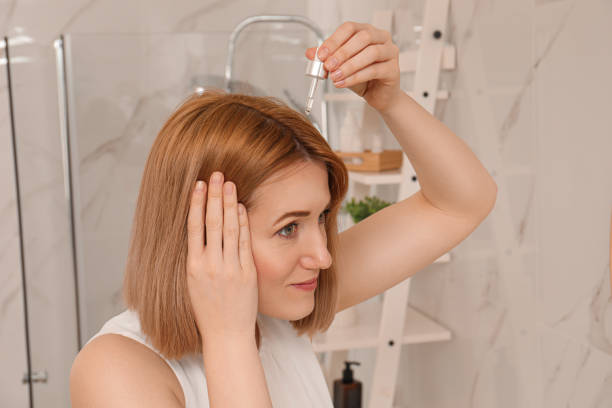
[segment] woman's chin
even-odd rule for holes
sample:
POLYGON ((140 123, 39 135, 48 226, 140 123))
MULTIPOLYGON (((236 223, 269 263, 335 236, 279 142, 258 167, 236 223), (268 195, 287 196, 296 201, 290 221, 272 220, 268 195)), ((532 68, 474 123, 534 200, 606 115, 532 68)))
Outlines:
POLYGON ((307 303, 303 302, 297 302, 280 307, 272 313, 261 312, 267 315, 278 318, 283 320, 294 321, 300 320, 308 316, 313 312, 314 308, 314 295, 311 301, 307 303))

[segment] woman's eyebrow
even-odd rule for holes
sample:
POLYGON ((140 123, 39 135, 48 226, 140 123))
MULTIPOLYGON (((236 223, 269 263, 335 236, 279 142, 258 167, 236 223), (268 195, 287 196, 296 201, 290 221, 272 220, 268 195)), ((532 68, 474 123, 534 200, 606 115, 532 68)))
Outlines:
MULTIPOLYGON (((286 218, 293 217, 305 217, 310 216, 311 212, 306 210, 302 210, 300 211, 294 211, 288 212, 284 214, 275 221, 273 225, 276 225, 286 218)), ((331 201, 331 197, 326 205, 326 207, 330 205, 331 201)))

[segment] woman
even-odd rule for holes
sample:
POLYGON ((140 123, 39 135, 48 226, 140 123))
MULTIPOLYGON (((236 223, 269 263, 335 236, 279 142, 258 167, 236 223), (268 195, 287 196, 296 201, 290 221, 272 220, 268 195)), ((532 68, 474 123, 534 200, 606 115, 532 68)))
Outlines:
MULTIPOLYGON (((379 112, 416 169, 422 190, 400 202, 387 207, 338 235, 336 217, 347 190, 348 174, 343 163, 307 119, 277 100, 211 91, 189 98, 166 122, 153 145, 145 167, 136 210, 124 285, 127 311, 111 319, 78 354, 71 371, 71 395, 73 407, 245 407, 332 407, 331 399, 310 342, 303 335, 327 330, 337 312, 377 295, 409 277, 461 242, 482 222, 495 204, 496 184, 475 156, 459 138, 399 88, 398 50, 389 33, 367 24, 348 22, 341 25, 317 51, 336 87, 348 87, 379 112), (316 278, 316 289, 295 285, 316 278), (220 182, 212 182, 212 174, 220 176, 220 182)), ((315 48, 308 48, 306 56, 313 60, 315 48)))

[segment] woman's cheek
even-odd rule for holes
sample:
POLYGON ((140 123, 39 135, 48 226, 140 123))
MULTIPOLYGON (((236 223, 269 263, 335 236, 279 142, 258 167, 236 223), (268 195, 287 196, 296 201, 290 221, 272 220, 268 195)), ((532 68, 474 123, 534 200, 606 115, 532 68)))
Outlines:
POLYGON ((269 280, 274 269, 274 256, 279 256, 273 252, 270 248, 263 244, 259 241, 252 244, 252 251, 254 263, 256 267, 257 272, 259 281, 264 280, 269 280))
POLYGON ((277 236, 267 237, 254 237, 251 246, 254 262, 258 275, 259 285, 263 282, 270 284, 287 284, 291 274, 295 266, 295 255, 291 245, 277 236))

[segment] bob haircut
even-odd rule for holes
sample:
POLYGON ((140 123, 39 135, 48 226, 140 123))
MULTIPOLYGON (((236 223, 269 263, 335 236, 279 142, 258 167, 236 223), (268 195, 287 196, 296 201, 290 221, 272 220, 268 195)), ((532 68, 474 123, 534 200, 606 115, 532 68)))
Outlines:
MULTIPOLYGON (((177 359, 188 353, 201 353, 202 335, 198 329, 189 296, 186 272, 187 246, 187 219, 193 188, 197 180, 209 180, 212 173, 217 170, 236 185, 237 199, 248 209, 254 205, 254 190, 275 173, 299 163, 310 162, 322 163, 326 166, 331 200, 329 216, 325 226, 328 250, 335 260, 337 241, 337 214, 348 187, 348 173, 344 162, 333 152, 328 143, 304 115, 290 108, 281 99, 228 93, 218 89, 209 89, 202 93, 190 96, 170 115, 154 141, 144 168, 132 226, 123 287, 123 296, 127 307, 138 313, 142 331, 161 354, 170 359, 177 359)), ((318 331, 325 331, 333 322, 337 298, 336 262, 330 268, 321 270, 319 284, 314 293, 315 305, 311 314, 291 323, 300 336, 305 333, 311 338, 318 331)), ((262 339, 257 322, 254 335, 258 350, 262 339)))

